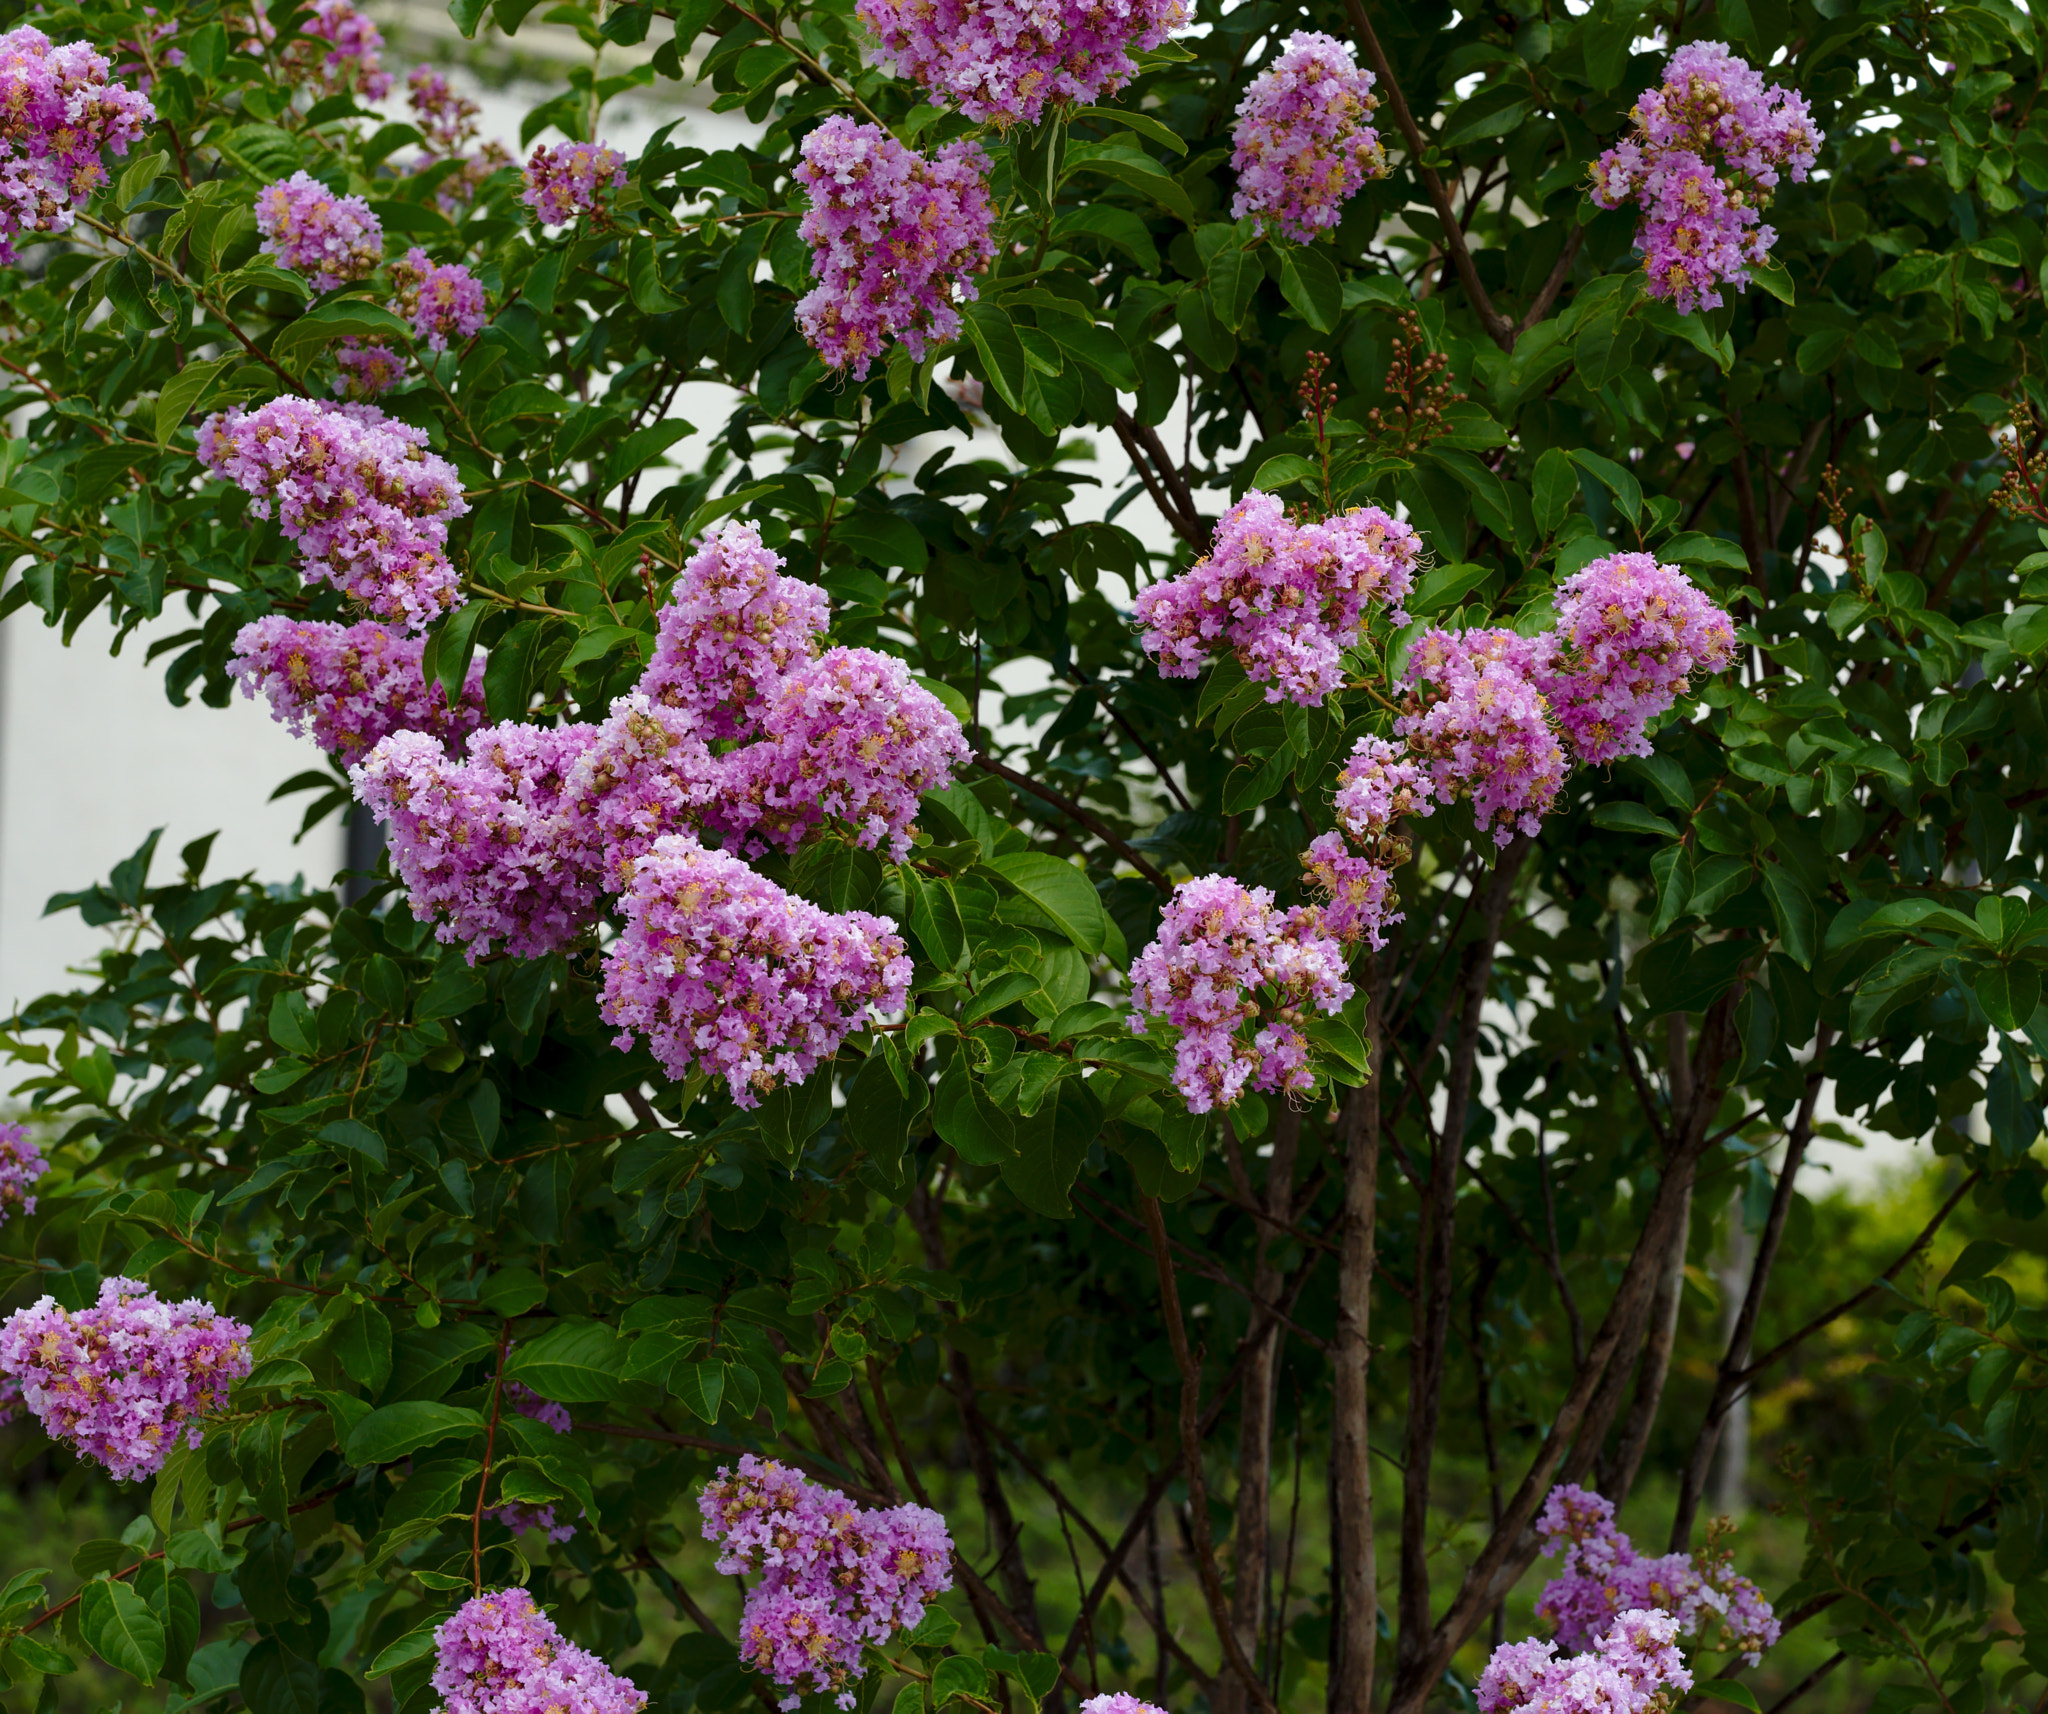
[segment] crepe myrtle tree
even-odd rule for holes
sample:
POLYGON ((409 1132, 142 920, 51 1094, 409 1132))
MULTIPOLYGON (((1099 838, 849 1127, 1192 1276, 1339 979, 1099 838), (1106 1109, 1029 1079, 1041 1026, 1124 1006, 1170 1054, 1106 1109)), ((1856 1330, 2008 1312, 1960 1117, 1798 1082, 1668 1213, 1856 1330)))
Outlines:
MULTIPOLYGON (((0 37, 1 616, 162 661, 171 705, 256 698, 307 742, 308 828, 358 807, 388 824, 388 856, 333 888, 210 872, 206 838, 52 901, 109 934, 91 974, 9 1021, 19 1124, 0 1136, 1 1386, 20 1460, 133 1521, 0 1589, 0 1673, 23 1710, 150 1696, 266 1714, 784 1708, 1329 1711, 1819 1705, 1852 1678, 1888 1709, 2038 1707, 2048 1662, 2041 1275, 2006 1256, 2042 1246, 2048 464, 2040 413, 2048 137, 2037 23, 2007 0, 1451 6, 992 0, 569 0, 543 14, 587 49, 511 146, 433 65, 407 66, 351 3, 43 8, 0 37), (1932 1221, 1896 1254, 1816 1250, 1801 1162, 1844 1123, 1913 1141, 1941 1188, 1932 1221), (1794 1544, 1774 1575, 1705 1501, 1731 1414, 1825 1350, 1839 1412, 1763 1481, 1794 1544), (752 142, 707 153, 676 123, 620 148, 609 104, 669 84, 748 120, 752 142), (728 414, 701 433, 674 413, 684 384, 728 414)), ((464 37, 517 37, 533 0, 455 0, 464 37)))

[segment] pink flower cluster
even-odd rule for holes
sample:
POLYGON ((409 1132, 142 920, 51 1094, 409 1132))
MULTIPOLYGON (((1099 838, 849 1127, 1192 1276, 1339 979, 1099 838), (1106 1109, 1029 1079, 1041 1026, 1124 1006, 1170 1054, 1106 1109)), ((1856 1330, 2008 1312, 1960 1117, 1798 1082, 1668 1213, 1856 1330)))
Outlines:
POLYGON ((1309 243, 1338 223, 1344 205, 1367 180, 1387 173, 1386 153, 1370 120, 1377 104, 1372 73, 1356 66, 1350 47, 1321 32, 1295 31, 1283 52, 1253 80, 1237 111, 1232 165, 1239 182, 1232 206, 1233 219, 1253 215, 1261 231, 1270 223, 1295 243, 1309 243))
POLYGON ((350 626, 272 615, 245 625, 235 638, 229 670, 247 697, 267 699, 274 718, 297 734, 310 735, 321 748, 346 760, 361 756, 390 733, 409 731, 429 733, 454 746, 483 723, 482 661, 472 662, 459 705, 451 711, 441 685, 426 683, 422 665, 425 642, 372 620, 350 626))
POLYGON ((706 740, 732 739, 758 732, 758 707, 777 678, 815 655, 830 618, 825 592, 816 585, 781 575, 782 557, 763 545, 757 525, 732 520, 705 535, 658 615, 658 636, 651 662, 637 687, 659 703, 694 715, 706 740))
POLYGON ((1752 1667, 1780 1635, 1780 1623, 1756 1584, 1734 1572, 1726 1551, 1644 1557, 1615 1525, 1613 1504, 1600 1494, 1567 1484, 1551 1490, 1536 1526, 1546 1554, 1563 1556, 1560 1572, 1540 1593, 1536 1611, 1556 1625, 1562 1646, 1578 1649, 1639 1608, 1668 1615, 1675 1635, 1717 1635, 1718 1647, 1742 1652, 1752 1667))
POLYGON ((458 169, 439 179, 435 192, 437 205, 452 221, 473 201, 484 180, 500 167, 511 165, 511 155, 494 139, 473 155, 463 151, 478 135, 479 106, 454 91, 445 77, 426 66, 416 67, 409 78, 408 105, 423 136, 422 169, 444 159, 459 162, 458 169))
POLYGON ((1211 553, 1186 573, 1140 592, 1133 607, 1144 645, 1165 677, 1194 677, 1221 648, 1234 653, 1252 680, 1267 685, 1266 699, 1316 706, 1343 683, 1342 654, 1360 640, 1370 605, 1383 606, 1394 624, 1407 622, 1401 604, 1412 587, 1422 548, 1416 531, 1376 507, 1357 508, 1305 526, 1290 520, 1278 498, 1254 488, 1218 521, 1211 553))
POLYGON ((305 275, 315 289, 322 292, 369 275, 383 262, 383 234, 380 219, 362 197, 336 194, 301 169, 288 179, 274 182, 258 193, 253 209, 263 241, 261 249, 282 267, 305 275))
POLYGON ((32 1187, 47 1171, 48 1163, 21 1123, 0 1124, 0 1225, 15 1213, 33 1215, 38 1204, 32 1187))
POLYGON ((431 733, 407 730, 386 737, 349 771, 358 798, 390 825, 390 853, 417 917, 438 918, 437 935, 444 943, 462 943, 473 962, 499 945, 517 957, 543 956, 574 944, 594 919, 600 896, 601 855, 586 819, 571 812, 569 776, 596 740, 597 728, 579 725, 551 728, 509 722, 475 733, 462 760, 454 760, 431 733))
POLYGON ((1675 1641, 1678 1627, 1666 1613, 1652 1610, 1632 1610, 1621 1613, 1588 1652, 1559 1658, 1555 1641, 1532 1640, 1498 1646, 1483 1673, 1476 1693, 1480 1714, 1651 1714, 1672 1705, 1694 1682, 1675 1641))
POLYGON ((875 34, 882 62, 926 91, 934 105, 954 105, 972 119, 1004 129, 1013 124, 1036 125, 1048 105, 1058 108, 1094 103, 1121 88, 1138 70, 1130 54, 1155 48, 1187 20, 1185 0, 858 0, 856 12, 875 34))
POLYGON ((1079 1703, 1079 1714, 1166 1714, 1165 1710, 1146 1702, 1126 1692, 1100 1693, 1079 1703))
POLYGON ((156 1474, 180 1440, 195 1448, 203 1439, 197 1418, 226 1407, 231 1383, 250 1374, 249 1327, 218 1314, 201 1299, 166 1305, 141 1282, 113 1276, 102 1281, 96 1306, 74 1314, 47 1297, 13 1314, 0 1329, 0 1370, 19 1384, 22 1398, 50 1435, 103 1464, 117 1480, 130 1481, 156 1474))
POLYGON ((1550 653, 1547 639, 1529 639, 1507 629, 1472 628, 1458 633, 1434 627, 1412 645, 1406 677, 1408 710, 1396 720, 1396 730, 1426 767, 1432 789, 1441 803, 1470 798, 1479 830, 1492 829, 1497 845, 1509 844, 1517 828, 1533 836, 1556 800, 1569 764, 1552 713, 1538 681, 1550 653))
POLYGON ((1306 882, 1323 897, 1323 928, 1349 948, 1362 938, 1376 951, 1385 945, 1383 929, 1402 919, 1393 885, 1394 874, 1410 855, 1409 844, 1397 828, 1402 817, 1429 814, 1433 802, 1425 772, 1399 745, 1370 734, 1359 739, 1339 776, 1333 808, 1340 831, 1320 835, 1302 856, 1306 882))
POLYGON ((797 305, 798 325, 826 363, 862 379, 891 343, 900 341, 914 360, 960 332, 961 318, 955 302, 979 296, 975 277, 994 257, 994 213, 985 178, 987 157, 977 142, 954 140, 929 157, 904 147, 880 128, 834 114, 805 137, 796 177, 811 201, 799 231, 812 248, 812 272, 819 282, 797 305))
POLYGON ((1327 931, 1316 907, 1276 910, 1270 889, 1245 887, 1225 875, 1208 875, 1182 883, 1163 911, 1158 935, 1132 963, 1132 1031, 1146 1034, 1155 1022, 1178 1032, 1174 1083, 1194 1113, 1233 1105, 1247 1085, 1262 1092, 1312 1089, 1308 1041, 1300 1027, 1310 1007, 1334 1014, 1352 995, 1342 946, 1327 931))
POLYGON ((785 891, 730 854, 707 850, 684 833, 659 838, 634 865, 623 903, 625 927, 606 952, 600 1013, 617 1030, 621 1049, 643 1035, 657 1062, 678 1082, 699 1071, 721 1077, 738 1106, 751 1107, 780 1081, 801 1082, 835 1053, 868 1009, 900 1010, 907 994, 912 965, 892 922, 857 910, 835 915, 785 891))
POLYGON ((369 401, 390 390, 404 377, 404 360, 387 346, 377 343, 365 343, 350 335, 332 352, 339 372, 333 387, 337 394, 356 401, 369 401))
POLYGON ((721 1468, 698 1496, 704 1536, 722 1549, 715 1567, 721 1573, 759 1577, 747 1592, 740 1624, 740 1654, 785 1691, 780 1707, 795 1710, 804 1692, 833 1693, 841 1709, 854 1707, 853 1684, 864 1676, 863 1644, 879 1644, 921 1622, 928 1602, 951 1586, 953 1545, 941 1514, 910 1503, 883 1510, 866 1510, 784 1466, 748 1454, 733 1468, 721 1468))
POLYGON ((606 145, 593 142, 571 142, 551 146, 537 146, 527 164, 522 201, 543 225, 566 224, 585 214, 601 217, 607 202, 607 190, 624 187, 627 179, 625 156, 606 145))
POLYGON ((1668 63, 1661 84, 1638 98, 1631 135, 1602 155, 1592 170, 1591 199, 1605 209, 1635 201, 1641 215, 1636 236, 1651 296, 1672 301, 1680 313, 1722 305, 1721 284, 1747 290, 1748 266, 1764 264, 1777 234, 1761 218, 1782 175, 1804 182, 1821 142, 1803 95, 1765 82, 1759 73, 1720 42, 1700 41, 1681 46, 1668 63))
POLYGON ((14 240, 26 234, 69 232, 75 220, 74 208, 105 181, 102 149, 123 156, 157 115, 149 97, 110 81, 107 58, 84 42, 54 46, 39 29, 26 24, 0 35, 0 265, 15 262, 14 240))
POLYGON ((437 1714, 636 1714, 647 1704, 647 1695, 581 1647, 567 1640, 524 1588, 482 1592, 465 1603, 435 1631, 436 1657, 431 1683, 442 1699, 437 1714))
MULTIPOLYGON (((302 36, 290 45, 285 56, 286 73, 294 82, 308 86, 320 97, 351 93, 373 102, 383 100, 391 91, 394 79, 382 68, 383 37, 375 25, 349 0, 313 0, 312 17, 304 24, 302 36)), ((266 40, 276 33, 259 11, 259 26, 266 40)))
POLYGON ((601 893, 625 893, 648 850, 671 834, 713 837, 746 854, 793 849, 831 817, 845 823, 859 844, 904 855, 922 792, 945 788, 968 752, 956 718, 893 657, 854 647, 814 653, 828 616, 822 590, 786 576, 752 524, 728 522, 702 539, 661 612, 654 657, 636 689, 615 701, 605 722, 546 731, 512 724, 473 739, 463 760, 422 731, 395 734, 352 771, 359 796, 392 824, 392 856, 419 914, 442 916, 441 937, 468 943, 475 957, 501 938, 511 952, 532 955, 565 947, 596 919, 601 893))
POLYGON ((478 133, 479 106, 456 92, 443 74, 426 65, 416 66, 408 77, 407 104, 422 135, 423 150, 432 157, 456 156, 478 133))
POLYGON ((1696 673, 1718 672, 1728 664, 1734 641, 1730 619, 1675 566, 1658 563, 1650 553, 1619 553, 1593 561, 1558 587, 1556 644, 1540 681, 1565 737, 1580 761, 1594 766, 1625 755, 1649 756, 1648 722, 1671 708, 1696 673))
POLYGON ((275 516, 303 554, 302 571, 311 580, 331 584, 383 616, 420 628, 459 602, 459 579, 446 554, 447 523, 469 510, 453 466, 429 450, 426 432, 388 418, 373 406, 284 396, 248 413, 236 408, 208 417, 198 433, 198 454, 208 469, 245 490, 257 517, 275 516))
POLYGON ((463 264, 435 264, 420 247, 414 247, 390 270, 394 293, 390 308, 409 320, 415 339, 437 352, 445 351, 451 335, 467 340, 479 333, 485 324, 485 295, 483 286, 463 264))

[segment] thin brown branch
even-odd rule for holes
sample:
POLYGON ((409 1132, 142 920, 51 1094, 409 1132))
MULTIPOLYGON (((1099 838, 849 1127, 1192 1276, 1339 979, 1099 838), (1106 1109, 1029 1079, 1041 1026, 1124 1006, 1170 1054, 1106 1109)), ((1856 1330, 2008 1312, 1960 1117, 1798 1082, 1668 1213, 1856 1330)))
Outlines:
POLYGON ((1195 1566, 1202 1591, 1229 1666, 1243 1684, 1249 1700, 1265 1714, 1278 1713, 1252 1662, 1246 1657, 1232 1622, 1216 1563, 1202 1460, 1202 1434, 1199 1420, 1200 1366, 1189 1346, 1181 1310, 1173 1260, 1158 1199, 1141 1193, 1138 1204, 1151 1237, 1161 1296, 1161 1309, 1174 1359, 1181 1376, 1179 1415, 1181 1461, 1189 1496, 1188 1512, 1195 1566))
POLYGON ((1169 878, 1090 812, 1067 795, 1010 768, 979 750, 974 755, 975 763, 984 770, 1051 805, 1093 834, 1163 893, 1171 894, 1175 887, 1169 878))
POLYGON ((1429 148, 1405 99, 1391 65, 1361 0, 1345 0, 1347 14, 1365 49, 1409 151, 1414 170, 1436 214, 1461 284, 1487 334, 1505 351, 1512 351, 1517 334, 1513 325, 1495 309, 1478 276, 1462 227, 1439 175, 1424 162, 1429 148))

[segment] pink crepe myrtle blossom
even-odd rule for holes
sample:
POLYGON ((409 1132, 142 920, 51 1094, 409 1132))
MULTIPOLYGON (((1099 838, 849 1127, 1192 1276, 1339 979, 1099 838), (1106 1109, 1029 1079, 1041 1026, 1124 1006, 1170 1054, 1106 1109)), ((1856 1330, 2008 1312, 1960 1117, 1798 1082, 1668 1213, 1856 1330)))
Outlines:
POLYGON ((1253 79, 1237 111, 1232 165, 1238 181, 1231 212, 1234 220, 1251 216, 1261 231, 1269 224, 1295 243, 1310 243, 1339 222, 1344 204, 1369 180, 1387 173, 1386 153, 1370 120, 1377 104, 1373 72, 1357 67, 1350 47, 1321 32, 1295 31, 1280 55, 1253 79))

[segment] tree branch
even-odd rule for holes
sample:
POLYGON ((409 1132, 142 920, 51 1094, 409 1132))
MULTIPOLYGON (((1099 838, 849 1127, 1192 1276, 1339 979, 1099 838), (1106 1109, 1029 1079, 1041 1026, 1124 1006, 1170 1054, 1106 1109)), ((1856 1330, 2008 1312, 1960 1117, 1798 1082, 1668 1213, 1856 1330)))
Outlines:
POLYGON ((978 749, 974 754, 975 763, 984 770, 1051 805, 1093 834, 1162 892, 1171 895, 1175 886, 1168 877, 1082 806, 1062 793, 1010 768, 978 749))
POLYGON ((1346 10, 1370 60, 1408 148, 1414 170, 1438 218, 1449 253, 1462 285, 1488 335, 1505 351, 1512 351, 1516 336, 1515 327, 1496 310, 1480 282, 1460 222, 1439 175, 1424 163, 1428 147, 1393 73, 1392 68, 1361 0, 1345 0, 1346 10))

